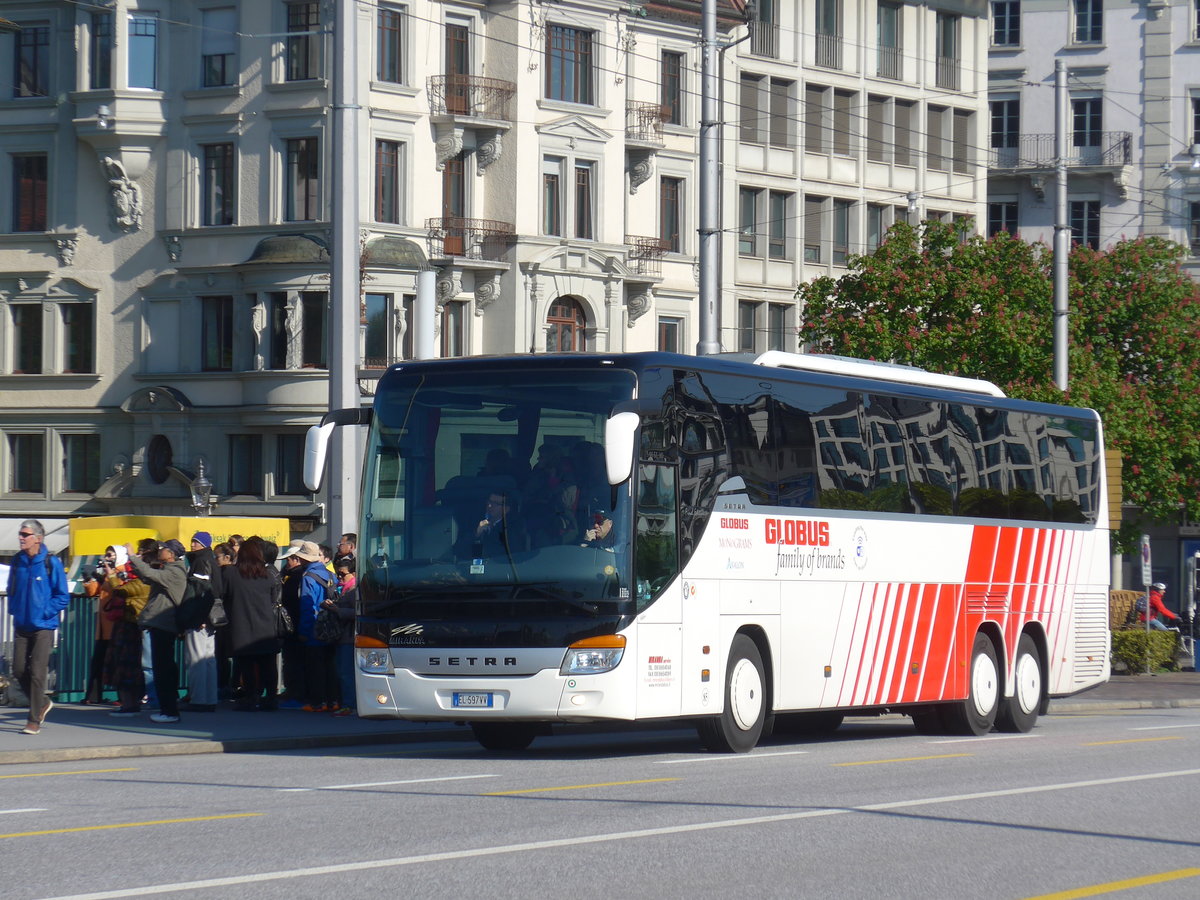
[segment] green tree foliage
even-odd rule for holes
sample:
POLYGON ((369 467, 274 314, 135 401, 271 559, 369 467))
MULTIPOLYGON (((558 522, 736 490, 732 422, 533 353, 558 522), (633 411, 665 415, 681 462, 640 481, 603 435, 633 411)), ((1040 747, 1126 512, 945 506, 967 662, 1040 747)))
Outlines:
POLYGON ((997 382, 1010 396, 1096 408, 1103 417, 1108 445, 1124 455, 1124 499, 1141 507, 1148 519, 1174 521, 1184 506, 1192 520, 1200 519, 1200 290, 1178 267, 1184 248, 1156 237, 1124 241, 1104 253, 1077 245, 1070 255, 1069 306, 1069 388, 1064 394, 1054 384, 1052 251, 1042 243, 1029 244, 1003 232, 988 240, 977 236, 961 241, 958 226, 926 221, 920 230, 898 223, 873 255, 853 258, 843 279, 820 278, 797 289, 804 308, 801 337, 814 351, 889 361, 997 382))

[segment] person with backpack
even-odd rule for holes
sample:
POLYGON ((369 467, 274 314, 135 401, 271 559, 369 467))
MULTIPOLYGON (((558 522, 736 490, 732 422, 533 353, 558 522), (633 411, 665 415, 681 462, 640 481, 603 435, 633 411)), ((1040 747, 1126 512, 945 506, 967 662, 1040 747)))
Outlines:
POLYGON ((1137 603, 1138 621, 1144 624, 1146 621, 1147 605, 1149 610, 1149 627, 1154 630, 1169 630, 1159 617, 1178 622, 1180 617, 1165 606, 1163 599, 1166 588, 1165 583, 1157 582, 1151 585, 1148 596, 1149 600, 1148 605, 1144 598, 1140 598, 1137 603))
POLYGON ((11 561, 7 587, 9 613, 13 616, 14 636, 13 659, 14 676, 29 699, 28 721, 20 733, 37 735, 54 704, 46 695, 50 653, 54 642, 54 632, 59 626, 59 614, 69 605, 70 595, 62 562, 50 554, 44 545, 44 528, 38 519, 27 519, 20 524, 18 531, 20 551, 11 561))
POLYGON ((307 702, 302 708, 309 712, 331 712, 337 709, 338 683, 335 660, 337 644, 321 640, 316 633, 316 620, 318 612, 327 599, 335 599, 334 580, 323 562, 320 549, 316 543, 303 540, 294 554, 303 566, 300 591, 299 618, 296 627, 297 634, 304 649, 305 695, 307 702))

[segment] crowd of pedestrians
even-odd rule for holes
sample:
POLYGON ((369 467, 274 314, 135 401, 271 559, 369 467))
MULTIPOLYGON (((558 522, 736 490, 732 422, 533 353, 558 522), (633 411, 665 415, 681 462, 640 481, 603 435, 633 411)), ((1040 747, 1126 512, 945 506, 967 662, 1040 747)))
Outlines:
MULTIPOLYGON (((106 689, 118 695, 113 717, 135 717, 157 704, 149 719, 160 724, 178 723, 185 712, 214 712, 224 702, 237 711, 271 712, 283 707, 350 717, 355 711, 353 652, 355 603, 356 535, 343 535, 336 549, 297 539, 282 549, 263 537, 234 535, 214 546, 212 533, 197 531, 188 550, 177 540, 144 539, 137 545, 110 546, 84 584, 85 593, 93 599, 97 625, 84 704, 105 705, 106 689), (332 635, 328 623, 317 629, 321 608, 331 609, 342 627, 332 635), (188 695, 181 700, 177 647, 182 642, 188 695)), ((54 705, 46 693, 49 659, 61 613, 71 600, 63 563, 45 549, 42 523, 30 518, 19 527, 21 551, 11 563, 7 598, 14 623, 14 675, 29 700, 29 716, 22 733, 37 735, 54 705)))

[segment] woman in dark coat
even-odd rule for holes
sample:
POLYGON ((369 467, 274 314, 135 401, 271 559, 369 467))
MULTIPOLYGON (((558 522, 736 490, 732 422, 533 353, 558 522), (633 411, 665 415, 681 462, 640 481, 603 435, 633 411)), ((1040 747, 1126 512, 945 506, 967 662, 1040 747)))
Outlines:
POLYGON ((241 711, 258 710, 271 711, 277 708, 277 658, 281 643, 276 635, 274 605, 278 602, 281 588, 278 579, 265 563, 261 546, 257 541, 247 541, 242 545, 235 564, 223 568, 223 598, 228 621, 230 649, 246 692, 234 709, 241 711))

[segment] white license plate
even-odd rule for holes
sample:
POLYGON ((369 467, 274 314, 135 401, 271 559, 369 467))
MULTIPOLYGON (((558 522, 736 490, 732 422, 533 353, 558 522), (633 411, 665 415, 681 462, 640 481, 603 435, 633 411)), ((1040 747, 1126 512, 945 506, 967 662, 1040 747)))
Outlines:
POLYGON ((489 708, 493 707, 493 694, 490 692, 454 692, 452 704, 454 708, 489 708))

